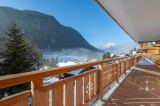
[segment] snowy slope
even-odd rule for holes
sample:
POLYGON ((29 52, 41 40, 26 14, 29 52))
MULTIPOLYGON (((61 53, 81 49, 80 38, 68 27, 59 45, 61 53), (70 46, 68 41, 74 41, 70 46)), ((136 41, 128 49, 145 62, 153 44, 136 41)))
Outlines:
POLYGON ((98 48, 103 50, 111 47, 116 47, 116 44, 112 43, 108 43, 108 44, 98 47, 98 48))
POLYGON ((98 47, 99 49, 104 51, 105 52, 111 52, 109 53, 114 54, 118 55, 124 53, 125 53, 129 54, 130 50, 134 50, 132 49, 136 48, 136 43, 126 42, 128 43, 120 44, 122 45, 117 45, 113 43, 109 43, 103 46, 98 47))
MULTIPOLYGON (((67 62, 60 62, 56 65, 59 67, 62 67, 67 66, 80 64, 80 63, 69 61, 67 62)), ((82 69, 78 69, 80 70, 74 70, 76 71, 67 72, 73 75, 77 75, 82 69)))

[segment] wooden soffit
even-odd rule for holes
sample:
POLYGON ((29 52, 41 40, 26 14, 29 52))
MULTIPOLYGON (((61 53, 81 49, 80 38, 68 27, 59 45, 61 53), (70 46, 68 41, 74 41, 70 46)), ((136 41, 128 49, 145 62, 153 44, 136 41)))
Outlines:
POLYGON ((96 1, 111 17, 134 41, 138 42, 138 41, 142 42, 147 41, 156 41, 160 40, 160 0, 96 0, 96 1))

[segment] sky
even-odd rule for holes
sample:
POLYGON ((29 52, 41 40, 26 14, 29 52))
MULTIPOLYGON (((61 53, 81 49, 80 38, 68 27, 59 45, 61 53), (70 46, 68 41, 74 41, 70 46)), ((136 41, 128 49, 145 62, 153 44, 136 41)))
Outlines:
POLYGON ((61 24, 65 26, 69 26, 73 28, 79 32, 90 44, 96 47, 104 45, 108 43, 114 43, 117 45, 121 45, 129 43, 134 45, 135 43, 114 21, 94 0, 0 0, 0 6, 5 6, 15 8, 21 10, 33 10, 41 12, 50 15, 54 16, 61 24))

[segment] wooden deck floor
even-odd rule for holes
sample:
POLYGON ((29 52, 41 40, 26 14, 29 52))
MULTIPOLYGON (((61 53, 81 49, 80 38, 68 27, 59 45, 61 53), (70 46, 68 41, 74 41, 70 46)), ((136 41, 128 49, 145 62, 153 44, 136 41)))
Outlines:
POLYGON ((155 66, 151 66, 137 65, 123 82, 120 86, 114 93, 111 97, 104 105, 105 106, 160 106, 160 68, 159 68, 155 66))

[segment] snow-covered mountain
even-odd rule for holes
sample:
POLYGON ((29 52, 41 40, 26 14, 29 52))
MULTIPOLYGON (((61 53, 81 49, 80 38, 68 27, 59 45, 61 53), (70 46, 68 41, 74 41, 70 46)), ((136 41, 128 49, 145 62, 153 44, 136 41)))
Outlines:
POLYGON ((108 43, 108 44, 98 47, 98 48, 103 50, 111 47, 116 47, 116 44, 112 43, 108 43))
POLYGON ((113 43, 109 43, 103 46, 98 47, 98 49, 99 49, 105 52, 111 52, 109 53, 114 54, 118 55, 124 53, 125 53, 129 54, 130 50, 132 50, 136 47, 136 43, 128 42, 120 45, 117 45, 113 43))

